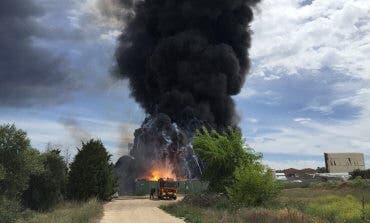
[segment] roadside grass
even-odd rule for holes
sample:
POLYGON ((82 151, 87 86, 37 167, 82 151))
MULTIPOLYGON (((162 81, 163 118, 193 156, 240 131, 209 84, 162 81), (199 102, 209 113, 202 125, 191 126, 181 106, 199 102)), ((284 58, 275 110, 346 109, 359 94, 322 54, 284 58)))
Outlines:
POLYGON ((198 207, 184 203, 180 203, 169 206, 162 206, 161 208, 167 212, 175 216, 183 219, 187 222, 194 223, 230 223, 234 222, 265 223, 324 223, 324 222, 309 216, 302 213, 297 210, 291 209, 285 209, 275 210, 263 208, 254 208, 250 209, 246 208, 242 208, 237 210, 226 210, 211 208, 198 207))
POLYGON ((366 218, 370 220, 370 204, 368 204, 363 207, 360 201, 353 196, 349 195, 342 197, 332 195, 319 198, 314 200, 307 205, 306 210, 308 214, 314 215, 327 220, 334 223, 343 223, 341 222, 352 223, 365 222, 366 218))
POLYGON ((93 199, 86 202, 66 202, 58 206, 53 210, 49 212, 41 213, 34 212, 27 218, 22 220, 18 220, 17 223, 92 223, 97 222, 99 218, 103 212, 103 208, 102 203, 96 200, 97 199, 93 199))
MULTIPOLYGON (((346 183, 330 183, 314 185, 309 188, 299 188, 283 190, 278 198, 270 203, 270 207, 275 208, 279 208, 288 207, 297 209, 301 211, 310 213, 312 215, 317 212, 326 208, 332 212, 343 213, 345 207, 354 213, 365 212, 365 214, 369 213, 368 208, 370 204, 370 184, 369 182, 365 185, 354 185, 346 183), (362 207, 362 200, 365 204, 365 207, 362 207), (319 208, 315 208, 312 206, 320 206, 319 208)), ((330 216, 324 219, 330 220, 330 216)), ((323 216, 322 212, 317 215, 323 216)), ((347 222, 351 222, 349 219, 347 222)), ((365 216, 369 218, 370 216, 365 216)))
POLYGON ((323 183, 304 188, 284 189, 276 199, 270 202, 263 207, 255 208, 230 208, 230 205, 226 204, 224 200, 208 202, 207 205, 196 205, 200 202, 198 197, 193 195, 191 199, 185 199, 177 204, 161 207, 167 212, 180 218, 184 218, 186 222, 197 223, 224 222, 239 222, 262 223, 361 223, 370 222, 370 188, 368 182, 364 187, 363 183, 359 185, 350 183, 323 183), (365 205, 362 204, 364 200, 365 205))

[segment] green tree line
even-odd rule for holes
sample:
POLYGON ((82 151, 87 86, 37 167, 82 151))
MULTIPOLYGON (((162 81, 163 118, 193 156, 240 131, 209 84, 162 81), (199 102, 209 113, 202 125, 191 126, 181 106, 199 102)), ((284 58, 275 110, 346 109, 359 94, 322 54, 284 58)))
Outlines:
POLYGON ((31 146, 31 142, 24 130, 17 129, 15 125, 0 125, 0 223, 8 223, 15 222, 27 210, 42 211, 48 211, 64 200, 86 200, 95 197, 101 200, 109 200, 115 191, 116 185, 116 179, 113 173, 113 165, 111 162, 111 157, 100 140, 91 140, 81 145, 74 160, 68 168, 64 158, 59 149, 50 149, 42 153, 31 146))

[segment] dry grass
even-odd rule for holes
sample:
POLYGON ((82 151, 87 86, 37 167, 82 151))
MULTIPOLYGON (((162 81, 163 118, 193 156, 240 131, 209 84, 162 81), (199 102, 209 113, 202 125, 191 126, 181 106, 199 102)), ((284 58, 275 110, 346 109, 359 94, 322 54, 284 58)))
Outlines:
POLYGON ((101 203, 94 199, 84 203, 72 202, 67 202, 55 208, 53 211, 45 213, 39 213, 28 219, 19 221, 16 223, 93 223, 97 222, 97 219, 101 216, 103 212, 103 208, 101 203))

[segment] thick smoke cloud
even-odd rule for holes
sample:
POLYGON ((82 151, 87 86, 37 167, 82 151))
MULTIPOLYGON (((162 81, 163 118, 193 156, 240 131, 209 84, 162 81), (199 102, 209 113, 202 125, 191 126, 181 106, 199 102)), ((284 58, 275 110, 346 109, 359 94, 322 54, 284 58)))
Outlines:
POLYGON ((41 103, 55 103, 64 95, 71 83, 69 83, 64 62, 50 52, 40 47, 36 46, 35 40, 42 37, 42 35, 46 34, 44 29, 35 21, 45 13, 33 0, 1 0, 0 3, 0 93, 0 106, 26 106, 41 103))
MULTIPOLYGON (((133 96, 149 114, 163 113, 167 114, 176 122, 184 126, 190 120, 197 119, 216 128, 223 128, 230 125, 235 126, 238 120, 235 112, 234 103, 231 96, 238 94, 243 85, 250 66, 248 51, 251 41, 249 25, 253 18, 252 7, 260 1, 258 0, 147 0, 136 2, 134 9, 134 16, 119 39, 119 47, 116 53, 118 64, 117 77, 129 79, 133 96)), ((121 5, 132 6, 132 1, 121 1, 121 5)))

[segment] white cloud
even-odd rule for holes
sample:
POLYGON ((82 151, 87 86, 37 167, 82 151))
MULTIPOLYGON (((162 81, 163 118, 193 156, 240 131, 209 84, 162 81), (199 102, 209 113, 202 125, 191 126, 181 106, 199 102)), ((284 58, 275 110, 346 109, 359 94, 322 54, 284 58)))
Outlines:
POLYGON ((294 121, 297 122, 302 123, 306 123, 312 120, 309 118, 295 118, 294 121))
MULTIPOLYGON (((335 120, 318 121, 305 117, 291 117, 292 122, 270 127, 271 132, 260 133, 255 137, 248 139, 250 143, 257 151, 265 153, 272 153, 295 154, 303 157, 309 155, 321 155, 325 152, 362 152, 370 157, 370 64, 368 60, 370 56, 370 0, 327 0, 323 1, 315 0, 311 4, 303 5, 298 0, 264 0, 261 4, 256 14, 252 28, 254 32, 251 56, 254 63, 253 76, 262 77, 266 80, 279 78, 283 75, 300 75, 301 70, 317 73, 316 78, 320 76, 327 68, 353 77, 353 81, 328 83, 327 87, 333 95, 332 101, 324 103, 314 99, 302 110, 309 116, 309 112, 319 112, 328 117, 335 112, 336 107, 343 105, 348 105, 358 109, 359 113, 353 114, 353 120, 335 120)), ((275 168, 297 167, 308 167, 323 166, 315 161, 296 160, 284 161, 265 161, 275 168)))
POLYGON ((254 118, 247 118, 246 120, 251 123, 255 124, 259 122, 259 120, 254 118))
POLYGON ((354 106, 358 106, 362 108, 359 114, 355 119, 347 121, 338 121, 327 123, 319 122, 302 118, 297 118, 293 120, 300 123, 291 127, 286 127, 289 125, 279 126, 275 126, 277 131, 270 133, 265 133, 250 139, 250 144, 259 152, 292 154, 303 155, 320 155, 326 152, 361 152, 370 155, 370 104, 368 99, 370 98, 370 89, 365 88, 357 90, 356 95, 346 98, 341 99, 354 106), (267 138, 272 140, 263 140, 267 138))
POLYGON ((252 88, 248 87, 243 87, 241 91, 236 97, 240 99, 248 99, 256 95, 257 95, 257 91, 252 88))
POLYGON ((116 30, 110 30, 106 33, 104 33, 100 35, 100 37, 102 40, 106 40, 112 42, 110 43, 115 43, 116 40, 121 33, 120 31, 116 30))
POLYGON ((323 1, 317 0, 313 1, 312 4, 303 6, 296 0, 264 0, 260 6, 255 18, 252 28, 254 32, 251 54, 252 59, 256 62, 255 67, 254 74, 263 76, 268 79, 276 78, 280 75, 288 74, 298 74, 300 69, 305 69, 313 71, 325 68, 342 71, 351 75, 365 79, 370 79, 370 63, 367 62, 370 55, 370 1, 366 0, 327 0, 323 1))

